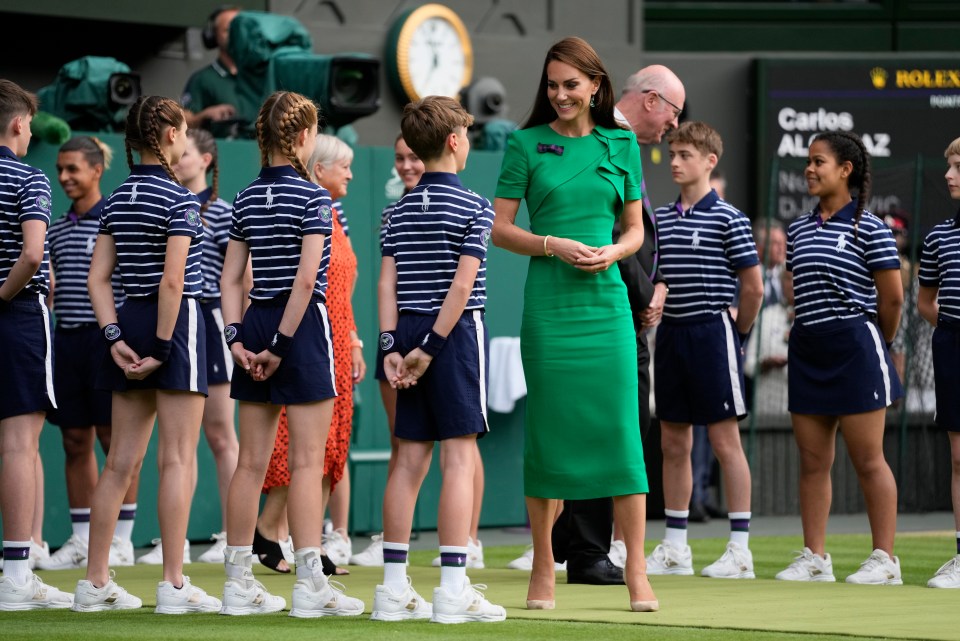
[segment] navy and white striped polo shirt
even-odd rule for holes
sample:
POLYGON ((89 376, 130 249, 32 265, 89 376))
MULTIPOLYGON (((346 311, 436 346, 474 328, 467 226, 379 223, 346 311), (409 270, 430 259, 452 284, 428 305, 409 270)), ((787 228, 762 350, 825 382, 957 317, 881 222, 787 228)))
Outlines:
POLYGON ((485 305, 485 259, 494 216, 490 201, 463 187, 456 173, 426 172, 413 190, 398 201, 388 221, 383 250, 383 256, 391 256, 395 259, 397 272, 397 301, 399 310, 423 313, 438 313, 452 284, 461 255, 474 256, 482 261, 465 310, 483 309, 485 305))
MULTIPOLYGON (((49 228, 52 203, 50 182, 42 171, 24 163, 7 146, 0 146, 0 283, 5 282, 23 250, 23 238, 22 223, 31 220, 42 220, 49 228)), ((49 292, 49 262, 48 247, 45 239, 43 260, 40 267, 22 290, 46 296, 49 292)))
MULTIPOLYGON (((202 298, 211 300, 220 298, 220 282, 223 264, 229 239, 229 233, 232 222, 232 206, 221 198, 217 198, 209 204, 208 208, 201 214, 204 222, 201 260, 202 282, 202 298)), ((211 187, 197 194, 201 204, 209 201, 212 191, 211 187)))
POLYGON ((795 301, 796 322, 802 325, 814 325, 820 323, 859 317, 864 315, 875 316, 877 312, 875 283, 872 274, 876 271, 900 268, 900 260, 892 233, 882 220, 867 211, 862 212, 856 241, 854 238, 854 218, 857 202, 852 201, 826 221, 821 223, 819 206, 790 223, 787 235, 787 269, 792 271, 795 301))
MULTIPOLYGON (((99 233, 101 213, 107 201, 105 197, 82 216, 78 216, 72 209, 52 224, 47 235, 50 259, 55 279, 53 303, 58 328, 69 329, 97 322, 90 299, 87 281, 96 240, 99 233)), ((125 299, 118 268, 111 277, 116 307, 120 307, 125 299)))
POLYGON ((960 211, 957 216, 934 226, 926 236, 921 254, 919 274, 919 282, 921 286, 939 288, 937 299, 939 304, 939 313, 952 320, 960 322, 960 211))
POLYGON ((344 213, 342 204, 340 200, 333 201, 332 206, 337 216, 340 225, 343 231, 345 236, 349 237, 349 228, 347 216, 344 213))
POLYGON ((185 267, 183 297, 199 299, 201 290, 201 249, 203 233, 197 197, 187 189, 170 179, 161 165, 134 165, 131 174, 109 197, 102 213, 100 233, 112 235, 116 246, 117 260, 124 291, 129 298, 152 296, 157 294, 163 273, 168 236, 189 236, 192 240, 185 267))
MULTIPOLYGON (((327 190, 302 178, 291 165, 262 168, 259 177, 237 194, 235 202, 230 238, 247 244, 251 253, 254 284, 250 297, 257 300, 268 300, 281 295, 289 295, 299 266, 303 237, 312 234, 321 234, 328 237, 332 232, 332 203, 327 190)), ((325 240, 313 293, 325 301, 330 253, 330 241, 325 240)))
POLYGON ((758 257, 749 219, 740 211, 720 198, 712 189, 706 196, 688 210, 683 211, 679 200, 655 210, 660 246, 660 271, 670 288, 663 310, 664 318, 689 320, 709 316, 726 311, 732 305, 737 289, 737 271, 759 264, 758 257))
POLYGON ((397 202, 396 200, 388 205, 382 210, 379 230, 378 231, 379 247, 382 257, 389 220, 396 206, 397 202))

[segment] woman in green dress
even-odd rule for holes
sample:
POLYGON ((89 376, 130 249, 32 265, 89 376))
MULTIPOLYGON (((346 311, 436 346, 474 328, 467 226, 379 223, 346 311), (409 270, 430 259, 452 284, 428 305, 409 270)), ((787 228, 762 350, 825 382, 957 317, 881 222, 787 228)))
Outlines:
POLYGON ((615 519, 622 525, 628 553, 625 577, 633 611, 654 611, 660 606, 647 579, 643 548, 647 483, 639 425, 637 396, 636 343, 627 294, 615 263, 640 248, 643 236, 639 148, 633 132, 617 126, 613 114, 615 100, 611 81, 594 49, 580 38, 567 38, 555 44, 547 54, 531 116, 524 126, 510 136, 496 192, 493 240, 496 245, 519 254, 531 256, 525 288, 521 335, 521 352, 528 392, 525 428, 524 485, 535 553, 526 606, 530 609, 553 609, 555 578, 550 532, 564 500, 614 496, 615 519), (523 198, 529 211, 530 232, 514 224, 523 198), (616 244, 611 244, 613 225, 619 215, 623 232, 616 244))

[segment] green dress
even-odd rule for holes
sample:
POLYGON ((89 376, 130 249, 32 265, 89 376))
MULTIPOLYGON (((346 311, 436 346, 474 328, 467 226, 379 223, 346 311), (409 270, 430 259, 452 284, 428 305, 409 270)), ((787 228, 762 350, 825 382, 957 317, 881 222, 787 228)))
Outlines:
MULTIPOLYGON (((648 492, 639 423, 636 339, 625 285, 617 268, 594 274, 581 271, 555 257, 532 256, 525 285, 521 333, 521 355, 528 392, 525 423, 524 472, 525 496, 547 498, 586 499, 648 492)), ((512 132, 502 166, 496 197, 526 200, 532 233, 572 239, 597 247, 611 244, 613 225, 625 202, 642 198, 639 149, 633 132, 596 127, 592 133, 580 138, 563 137, 546 125, 512 132)))

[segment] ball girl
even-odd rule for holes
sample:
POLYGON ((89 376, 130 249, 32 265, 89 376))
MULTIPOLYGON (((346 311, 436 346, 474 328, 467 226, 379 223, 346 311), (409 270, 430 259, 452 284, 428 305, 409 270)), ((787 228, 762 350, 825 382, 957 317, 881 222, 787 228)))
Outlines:
POLYGON ((328 191, 310 182, 307 163, 316 145, 318 111, 313 102, 298 93, 279 91, 269 96, 260 109, 256 125, 262 168, 259 176, 237 195, 221 283, 225 336, 239 370, 231 382, 231 396, 240 401, 240 452, 237 470, 230 485, 227 510, 228 545, 225 550, 226 579, 222 614, 240 615, 273 612, 285 608, 285 599, 270 594, 252 577, 252 549, 260 492, 273 448, 281 407, 286 405, 289 433, 289 524, 294 543, 297 579, 293 592, 290 616, 309 617, 362 614, 364 602, 344 595, 341 587, 325 578, 321 567, 323 516, 318 494, 322 485, 325 446, 332 417, 335 393, 330 326, 325 301, 333 211, 328 191), (253 279, 249 308, 242 314, 243 276, 248 259, 252 259, 253 279))
POLYGON ((101 223, 88 278, 91 303, 110 350, 97 377, 99 386, 113 391, 111 448, 92 498, 87 576, 78 582, 73 609, 82 612, 137 608, 143 603, 111 580, 108 556, 120 505, 131 482, 139 475, 154 423, 158 421, 159 521, 163 549, 163 579, 158 586, 156 613, 217 612, 221 604, 182 575, 183 547, 187 529, 196 451, 207 385, 204 325, 198 302, 201 292, 200 262, 202 231, 199 200, 178 181, 171 167, 179 161, 185 149, 187 127, 181 107, 175 101, 159 96, 142 96, 130 108, 126 123, 125 144, 130 176, 110 195, 101 215, 101 223), (115 268, 119 268, 126 301, 117 312, 111 280, 115 268), (138 152, 140 163, 134 164, 134 152, 138 152))
MULTIPOLYGON (((952 462, 952 476, 951 489, 956 531, 956 555, 943 565, 928 582, 928 586, 934 588, 960 588, 960 393, 960 369, 956 366, 960 360, 960 210, 955 216, 933 227, 925 239, 921 255, 919 278, 918 310, 922 317, 935 327, 932 343, 936 398, 935 424, 948 432, 952 462)), ((945 152, 948 168, 945 177, 950 195, 953 199, 960 200, 960 137, 951 142, 945 152)))
MULTIPOLYGON (((205 129, 188 129, 186 147, 183 155, 174 170, 183 185, 198 196, 202 204, 200 209, 204 238, 201 257, 202 295, 200 306, 206 329, 208 394, 204 407, 202 425, 204 434, 214 456, 221 507, 222 524, 226 524, 226 504, 229 485, 236 467, 239 448, 234 419, 235 404, 229 393, 234 362, 223 337, 224 325, 220 302, 220 282, 223 263, 228 243, 232 214, 232 206, 219 197, 219 170, 217 145, 213 135, 205 129), (211 184, 206 181, 209 173, 211 184)), ((215 543, 197 560, 209 563, 224 563, 223 550, 226 544, 225 530, 212 536, 215 543)), ((245 275, 246 292, 252 284, 252 273, 248 265, 245 275)))
POLYGON ((796 317, 788 345, 789 409, 800 458, 800 504, 805 549, 788 568, 778 574, 777 579, 801 581, 835 581, 830 555, 824 549, 832 492, 830 472, 834 460, 837 429, 842 434, 865 497, 874 550, 858 571, 845 578, 848 583, 902 584, 899 560, 892 554, 896 524, 897 492, 894 478, 882 451, 886 408, 903 394, 888 347, 897 330, 903 299, 898 253, 892 233, 881 220, 864 209, 871 181, 869 157, 861 140, 851 132, 830 132, 818 134, 810 146, 805 176, 810 194, 819 198, 817 207, 788 226, 787 268, 793 275, 796 317))

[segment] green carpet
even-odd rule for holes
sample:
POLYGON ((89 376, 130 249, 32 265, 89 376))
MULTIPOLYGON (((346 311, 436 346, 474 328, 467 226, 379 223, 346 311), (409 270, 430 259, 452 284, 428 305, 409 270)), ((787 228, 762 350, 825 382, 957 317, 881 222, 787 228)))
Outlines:
MULTIPOLYGON (((506 636, 522 638, 582 638, 586 636, 620 636, 634 624, 639 635, 657 634, 657 638, 789 638, 775 633, 886 638, 953 640, 960 638, 956 613, 959 591, 926 589, 924 582, 949 557, 952 535, 900 535, 897 544, 907 585, 897 587, 851 586, 841 582, 869 552, 869 539, 860 535, 830 537, 838 584, 802 584, 774 581, 773 574, 791 561, 791 550, 799 548, 798 537, 754 537, 751 543, 759 579, 748 581, 728 581, 691 577, 652 577, 652 582, 662 605, 660 613, 629 613, 627 588, 620 586, 584 586, 563 584, 564 573, 558 574, 556 611, 526 611, 524 607, 528 573, 504 569, 473 570, 469 573, 474 584, 485 583, 490 601, 506 606, 509 620, 517 623, 506 636), (615 624, 582 627, 558 622, 615 624)), ((5 639, 32 638, 132 638, 136 639, 179 638, 188 631, 191 639, 263 638, 263 630, 273 630, 285 640, 317 635, 316 624, 345 631, 341 638, 383 637, 410 639, 437 636, 472 636, 462 629, 478 631, 476 626, 433 626, 425 623, 383 624, 361 620, 315 623, 290 620, 282 616, 235 618, 202 615, 177 618, 176 622, 152 615, 160 569, 152 565, 117 569, 117 582, 144 600, 145 608, 139 612, 81 615, 68 612, 0 613, 5 639)), ((351 575, 342 578, 349 594, 364 599, 370 611, 374 586, 382 579, 382 569, 351 567, 351 575)), ((429 567, 433 552, 412 553, 409 573, 418 589, 428 600, 438 579, 438 569, 429 567)), ((218 596, 222 591, 223 567, 196 563, 186 567, 195 584, 218 596)), ((256 567, 257 576, 271 591, 289 599, 293 578, 256 567)), ((724 546, 723 540, 693 541, 696 569, 717 557, 724 546)), ((503 567, 507 561, 522 552, 522 547, 486 549, 487 567, 503 567)), ((71 591, 82 571, 42 572, 45 581, 71 591)), ((484 638, 496 638, 495 626, 482 626, 484 638)))

